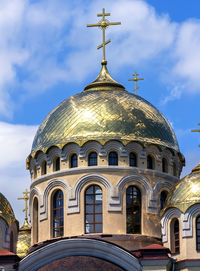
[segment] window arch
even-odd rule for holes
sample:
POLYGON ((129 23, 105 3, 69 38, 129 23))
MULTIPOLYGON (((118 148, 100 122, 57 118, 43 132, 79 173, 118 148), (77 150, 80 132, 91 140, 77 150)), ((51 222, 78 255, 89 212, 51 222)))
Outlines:
POLYGON ((168 192, 166 191, 162 191, 160 194, 160 210, 161 210, 165 207, 168 194, 168 192))
POLYGON ((91 152, 88 157, 88 166, 96 166, 97 164, 97 153, 95 152, 91 152))
POLYGON ((154 169, 154 158, 150 155, 148 155, 147 158, 147 168, 150 169, 154 169))
POLYGON ((42 163, 41 170, 41 174, 44 175, 47 173, 47 163, 45 159, 42 163))
POLYGON ((179 226, 179 222, 177 218, 176 217, 173 221, 172 219, 171 226, 171 249, 174 254, 179 254, 180 252, 180 237, 179 226))
POLYGON ((90 185, 85 192, 85 233, 101 233, 102 231, 102 190, 100 186, 96 185, 90 185))
POLYGON ((130 185, 126 190, 126 221, 127 233, 138 234, 136 233, 140 234, 141 232, 141 193, 139 189, 135 186, 130 185))
POLYGON ((129 155, 129 166, 136 167, 137 165, 137 155, 133 152, 132 151, 129 155))
POLYGON ((198 215, 196 219, 196 250, 199 251, 200 251, 200 215, 198 215))
POLYGON ((33 203, 33 242, 34 244, 38 242, 38 200, 35 196, 33 203))
POLYGON ((166 158, 163 158, 162 161, 162 172, 163 172, 167 173, 168 171, 168 164, 166 158))
POLYGON ((71 155, 70 162, 70 167, 73 168, 78 166, 78 164, 77 153, 76 155, 75 153, 71 155))
POLYGON ((60 169, 60 157, 55 157, 55 158, 53 162, 53 171, 59 171, 60 169))
POLYGON ((117 152, 113 151, 109 153, 109 158, 108 156, 109 164, 110 165, 118 165, 118 156, 117 152))
POLYGON ((53 197, 52 201, 53 201, 53 237, 56 237, 63 236, 64 232, 64 211, 63 202, 64 198, 63 197, 63 193, 61 190, 57 190, 54 194, 53 197))

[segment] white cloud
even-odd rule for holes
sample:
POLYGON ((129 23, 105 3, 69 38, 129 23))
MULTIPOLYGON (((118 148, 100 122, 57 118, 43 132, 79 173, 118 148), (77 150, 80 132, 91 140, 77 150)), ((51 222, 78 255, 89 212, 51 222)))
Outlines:
POLYGON ((26 169, 26 164, 25 160, 31 150, 31 146, 37 127, 35 126, 16 125, 10 124, 4 122, 0 122, 0 160, 0 192, 4 194, 10 202, 13 208, 17 218, 22 222, 24 215, 22 211, 24 207, 24 203, 17 200, 17 197, 20 197, 25 188, 30 188, 30 178, 29 173, 26 169))
POLYGON ((172 87, 170 91, 169 95, 162 99, 164 100, 161 101, 161 105, 164 105, 168 103, 169 101, 173 101, 181 98, 182 92, 184 88, 183 86, 177 85, 173 87, 172 87))
POLYGON ((175 46, 174 51, 174 57, 176 61, 173 71, 174 75, 178 76, 188 84, 189 88, 186 90, 190 92, 195 92, 200 91, 200 75, 199 77, 200 71, 200 49, 199 51, 200 45, 200 20, 190 20, 180 25, 175 46))
MULTIPOLYGON (((200 43, 200 21, 191 20, 181 23, 172 22, 167 14, 158 14, 154 8, 142 0, 105 0, 89 1, 86 8, 83 0, 78 2, 57 0, 42 0, 38 1, 24 0, 0 0, 0 9, 1 13, 0 26, 0 114, 11 118, 16 106, 10 94, 18 92, 19 101, 25 100, 27 96, 38 95, 61 81, 68 82, 82 81, 92 73, 97 73, 100 68, 101 51, 97 52, 96 47, 102 42, 100 30, 85 27, 87 23, 94 23, 100 20, 95 14, 101 12, 103 5, 110 14, 109 21, 121 21, 122 25, 109 27, 106 34, 107 39, 111 38, 112 44, 107 46, 109 64, 116 73, 119 68, 149 65, 156 61, 157 65, 151 66, 160 78, 165 66, 166 82, 170 87, 172 79, 176 80, 178 87, 181 83, 190 85, 189 91, 199 91, 199 77, 200 65, 198 61, 200 55, 199 51, 200 43), (19 99, 23 95, 24 99, 19 99)), ((172 87, 164 103, 180 98, 181 93, 186 91, 187 87, 182 88, 172 87)))

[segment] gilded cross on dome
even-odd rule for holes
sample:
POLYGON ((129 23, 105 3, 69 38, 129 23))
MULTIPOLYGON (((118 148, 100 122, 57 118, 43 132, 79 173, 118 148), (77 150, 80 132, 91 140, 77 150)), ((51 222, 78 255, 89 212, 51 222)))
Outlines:
POLYGON ((103 48, 103 57, 102 64, 105 64, 106 66, 107 62, 105 56, 105 46, 111 41, 110 39, 106 41, 105 38, 105 32, 106 28, 107 28, 111 25, 119 25, 122 23, 120 22, 110 22, 104 17, 106 16, 110 16, 110 13, 105 13, 105 9, 103 7, 102 14, 97 14, 97 17, 102 17, 101 21, 99 23, 95 24, 87 24, 87 27, 100 27, 102 31, 103 35, 103 43, 96 48, 98 49, 103 48))
POLYGON ((135 77, 132 79, 128 79, 128 81, 135 81, 135 88, 136 89, 132 90, 136 92, 136 96, 137 94, 137 90, 139 87, 137 85, 137 81, 142 80, 144 80, 144 78, 139 78, 136 76, 140 75, 135 72, 133 75, 135 77))
POLYGON ((26 189, 24 193, 23 191, 24 197, 21 197, 17 199, 20 200, 25 200, 25 209, 22 211, 25 212, 25 223, 28 223, 28 217, 27 213, 28 209, 28 204, 27 203, 29 199, 28 193, 29 194, 31 193, 26 189))
MULTIPOLYGON (((200 129, 195 129, 197 130, 190 130, 193 132, 200 132, 200 129)), ((200 125, 200 123, 197 124, 200 125)), ((199 146, 200 148, 200 145, 199 146)))

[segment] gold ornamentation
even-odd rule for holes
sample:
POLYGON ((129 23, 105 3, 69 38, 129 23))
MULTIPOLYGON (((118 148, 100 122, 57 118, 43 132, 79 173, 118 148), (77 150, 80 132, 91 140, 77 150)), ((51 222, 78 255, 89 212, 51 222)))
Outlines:
MULTIPOLYGON (((200 132, 200 129, 195 129, 197 130, 191 130, 191 132, 200 132)), ((200 123, 197 124, 200 125, 200 123)), ((200 143, 199 146, 200 148, 200 143)))
POLYGON ((132 141, 137 141, 142 143, 155 144, 173 149, 179 152, 178 144, 172 128, 169 123, 156 108, 142 98, 126 91, 85 91, 75 95, 65 100, 59 105, 48 115, 39 128, 34 139, 32 149, 32 157, 39 150, 45 151, 52 146, 57 146, 61 149, 68 143, 76 142, 80 147, 89 140, 95 140, 99 142, 103 145, 110 140, 118 140, 125 145, 132 141))
POLYGON ((12 208, 10 204, 3 194, 1 192, 0 195, 0 217, 1 217, 6 221, 9 226, 15 221, 15 216, 12 208))
POLYGON ((175 207, 182 211, 184 214, 188 208, 194 204, 200 202, 200 176, 199 171, 194 171, 196 172, 192 172, 181 180, 172 191, 169 196, 166 206, 166 207, 162 213, 164 213, 166 209, 170 208, 171 207, 175 207))
POLYGON ((28 217, 27 213, 28 209, 28 204, 27 203, 29 199, 28 193, 29 194, 31 193, 27 191, 29 190, 26 189, 24 193, 23 191, 24 197, 16 198, 19 200, 24 200, 25 202, 25 209, 23 209, 23 212, 25 212, 25 220, 24 225, 29 225, 28 221, 28 217))
POLYGON ((95 24, 87 24, 87 27, 97 27, 101 28, 103 35, 103 43, 96 48, 98 49, 103 48, 103 57, 102 64, 107 64, 105 54, 105 46, 110 42, 112 41, 110 39, 106 41, 105 40, 105 32, 106 28, 107 28, 112 25, 119 25, 122 23, 120 22, 110 22, 104 17, 106 16, 110 16, 110 13, 105 13, 105 9, 103 7, 102 14, 97 14, 98 17, 102 17, 101 21, 99 23, 95 24))
POLYGON ((139 78, 136 76, 140 75, 135 72, 133 75, 135 77, 132 79, 128 79, 128 81, 134 81, 135 83, 135 89, 132 91, 136 91, 135 92, 137 96, 137 89, 139 89, 138 85, 137 87, 137 82, 140 80, 144 80, 144 78, 139 78))

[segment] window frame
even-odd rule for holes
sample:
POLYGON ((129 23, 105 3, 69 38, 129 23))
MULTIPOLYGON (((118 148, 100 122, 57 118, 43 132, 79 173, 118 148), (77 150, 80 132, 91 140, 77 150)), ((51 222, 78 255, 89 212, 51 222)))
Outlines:
POLYGON ((165 190, 162 190, 160 194, 160 210, 163 210, 165 208, 168 196, 169 192, 165 190), (166 197, 165 200, 162 200, 161 198, 164 193, 165 193, 166 197))
POLYGON ((61 162, 60 164, 61 160, 60 162, 60 156, 56 156, 54 159, 53 164, 53 171, 55 172, 56 171, 60 171, 60 166, 61 162))
POLYGON ((74 168, 78 167, 78 157, 77 153, 72 153, 70 157, 70 168, 74 168), (74 166, 73 163, 74 163, 76 162, 76 163, 74 166), (73 158, 76 157, 76 159, 73 158))
POLYGON ((142 232, 142 193, 139 187, 135 185, 129 185, 126 189, 126 233, 129 234, 141 234, 142 232), (135 193, 134 193, 135 191, 138 195, 137 196, 139 203, 140 204, 135 204, 132 202, 131 206, 128 207, 128 202, 131 198, 134 200, 135 193), (139 222, 137 223, 134 222, 137 221, 137 217, 136 214, 134 214, 133 210, 137 209, 135 210, 139 209, 139 213, 138 218, 139 216, 139 222), (130 224, 131 225, 132 223, 132 228, 130 232, 128 228, 130 224), (128 220, 130 216, 131 213, 131 222, 128 222, 128 220), (138 226, 139 230, 134 229, 136 228, 135 225, 138 226), (131 192, 127 191, 131 188, 131 192), (128 195, 130 196, 128 199, 128 195))
POLYGON ((118 152, 116 151, 110 151, 108 155, 108 165, 111 166, 118 166, 119 159, 118 158, 118 152), (116 155, 116 157, 112 157, 109 155, 114 154, 116 155), (117 162, 112 162, 115 161, 117 162))
POLYGON ((55 238, 64 236, 64 194, 62 190, 60 189, 58 189, 54 191, 51 198, 52 198, 51 203, 52 201, 51 207, 52 205, 52 237, 55 238), (55 214, 54 214, 57 209, 59 214, 57 217, 55 214), (58 226, 55 226, 53 225, 57 223, 58 223, 58 226), (59 194, 59 192, 61 194, 61 198, 59 194), (58 208, 57 205, 57 201, 58 203, 58 208), (60 202, 62 203, 60 206, 60 202), (56 233, 58 232, 58 236, 56 233), (58 220, 58 222, 55 221, 58 220), (58 198, 57 196, 58 193, 58 198), (61 222, 62 220, 62 224, 61 222), (58 231, 57 230, 58 228, 58 231))
POLYGON ((43 160, 41 166, 41 175, 46 175, 47 173, 47 161, 45 160, 43 160))
POLYGON ((164 156, 162 159, 162 172, 164 173, 168 173, 168 162, 166 158, 164 156))
POLYGON ((147 156, 147 169, 149 169, 154 170, 155 168, 155 157, 154 159, 153 155, 149 154, 147 156), (149 167, 149 163, 148 159, 151 158, 151 165, 153 166, 149 167))
POLYGON ((98 159, 97 152, 93 151, 89 153, 88 158, 88 166, 97 166, 98 164, 98 159), (97 156, 95 157, 91 157, 91 155, 92 155, 94 154, 97 156), (96 163, 92 162, 96 159, 96 163))
POLYGON ((195 223, 196 235, 196 251, 199 252, 200 252, 200 218, 200 214, 198 214, 195 219, 195 223), (199 224, 199 228, 198 230, 197 223, 199 224), (196 220, 198 220, 199 218, 199 221, 196 220), (199 237, 199 242, 198 240, 199 237), (199 234, 198 232, 199 230, 199 234), (198 247, 199 245, 199 249, 198 247))
POLYGON ((103 192, 102 187, 96 184, 92 184, 85 189, 84 196, 84 230, 85 234, 103 233, 103 192), (101 221, 99 222, 96 221, 96 215, 101 215, 101 221), (96 196, 100 196, 101 198, 101 202, 99 203, 96 202, 96 196), (92 216, 92 222, 87 222, 87 216, 92 216), (101 225, 101 231, 96 231, 96 225, 101 225), (92 206, 92 212, 88 212, 87 209, 88 206, 92 206), (97 206, 101 206, 101 212, 96 212, 97 206), (93 231, 88 230, 87 227, 90 227, 90 225, 93 225, 93 231), (99 188, 101 192, 102 193, 96 193, 96 192, 99 188), (91 199, 88 201, 88 198, 90 197, 92 198, 92 202, 89 202, 91 199), (92 188, 92 193, 87 192, 92 188))
POLYGON ((132 152, 129 153, 129 166, 132 167, 137 167, 137 154, 136 153, 132 151, 132 152), (131 165, 131 159, 134 160, 134 163, 133 164, 135 165, 131 165), (133 157, 131 158, 131 155, 134 155, 134 159, 133 157))

